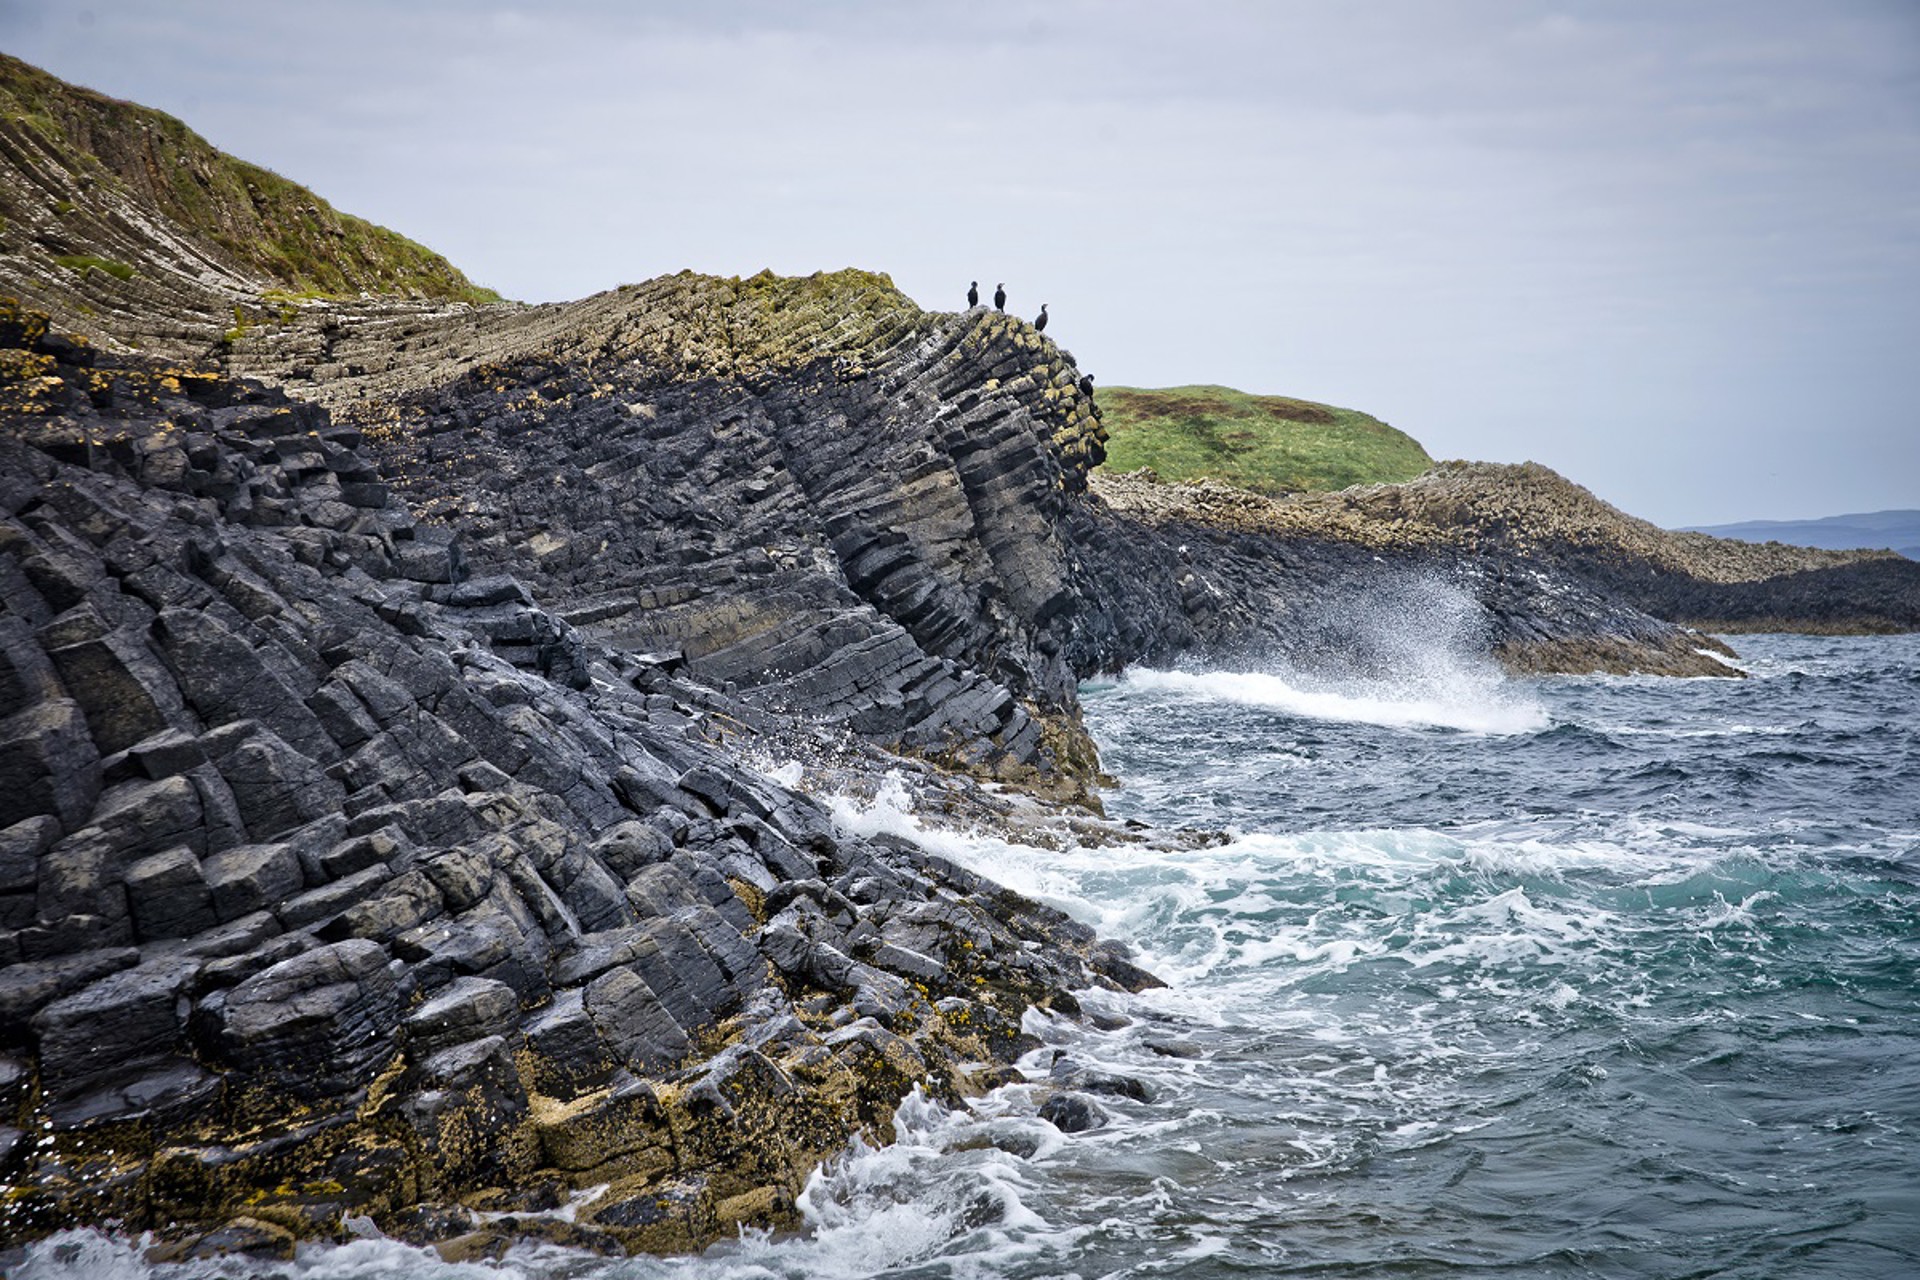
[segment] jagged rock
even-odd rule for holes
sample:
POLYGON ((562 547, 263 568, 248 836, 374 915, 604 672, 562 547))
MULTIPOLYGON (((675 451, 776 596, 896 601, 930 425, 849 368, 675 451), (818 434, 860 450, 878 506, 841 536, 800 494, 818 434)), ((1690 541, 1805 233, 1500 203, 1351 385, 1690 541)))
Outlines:
POLYGON ((288 844, 244 845, 213 855, 200 864, 201 876, 210 894, 214 911, 222 922, 232 921, 256 911, 277 907, 304 884, 298 858, 288 844))
POLYGON ((413 869, 386 882, 375 897, 355 903, 316 930, 319 936, 330 941, 355 938, 388 942, 436 917, 444 908, 445 900, 430 878, 421 869, 413 869))
POLYGON ((120 751, 152 735, 166 731, 180 712, 173 685, 146 646, 131 635, 119 632, 88 637, 47 649, 47 654, 59 672, 63 686, 72 691, 86 716, 95 745, 104 755, 120 751))
POLYGON ((366 1084, 391 1054, 400 1013, 398 988, 384 947, 358 938, 322 946, 284 960, 242 982, 227 996, 220 1035, 221 1053, 236 1068, 277 1088, 291 1088, 321 1096, 343 1093, 366 1084))
POLYGON ((291 1231, 277 1224, 241 1216, 216 1229, 180 1242, 156 1247, 147 1254, 147 1261, 154 1263, 180 1263, 237 1257, 268 1261, 291 1262, 295 1256, 297 1239, 291 1231))
POLYGON ((270 729, 288 745, 312 757, 330 753, 331 740, 296 690, 259 655, 263 652, 206 612, 174 608, 161 611, 152 627, 163 654, 178 678, 183 697, 208 724, 222 725, 253 720, 270 729))
POLYGON ((216 912, 214 896, 203 874, 200 859, 183 846, 138 861, 128 868, 125 879, 128 901, 137 933, 142 941, 189 937, 210 929, 223 918, 216 912))
POLYGON ((586 1010, 583 992, 578 988, 560 994, 549 1008, 525 1024, 524 1033, 535 1078, 529 1083, 538 1091, 565 1101, 602 1087, 611 1079, 618 1064, 592 1015, 586 1010))
POLYGON ((182 1041, 181 993, 194 974, 195 964, 163 959, 115 973, 46 1005, 32 1018, 44 1084, 57 1100, 71 1100, 112 1080, 130 1078, 176 1052, 182 1041))
POLYGON ((0 968, 0 1034, 12 1042, 23 1042, 30 1017, 42 1007, 98 979, 135 965, 140 961, 140 952, 128 947, 99 949, 31 963, 17 963, 0 968))
POLYGON ((1063 1053, 1055 1059, 1049 1074, 1049 1081, 1058 1087, 1081 1092, 1128 1098, 1136 1101, 1147 1102, 1152 1100, 1152 1091, 1146 1083, 1134 1077, 1104 1070, 1078 1061, 1063 1053))
MULTIPOLYGON (((0 303, 0 334, 36 371, 0 389, 0 1036, 20 1060, 5 1126, 74 1145, 100 1121, 140 1116, 151 1146, 106 1156, 85 1201, 73 1199, 58 1154, 12 1148, 12 1198, 45 1225, 81 1204, 128 1227, 219 1228, 243 1208, 314 1236, 350 1212, 398 1222, 411 1204, 452 1205, 493 1186, 612 1185, 580 1227, 637 1247, 692 1247, 737 1223, 790 1215, 801 1176, 858 1130, 884 1135, 897 1101, 916 1084, 951 1097, 975 1063, 1034 1050, 1020 1017, 1036 1005, 1073 1015, 1072 988, 1152 985, 1123 949, 904 840, 840 833, 824 806, 784 782, 786 762, 878 774, 882 748, 1090 803, 1099 763, 1077 720, 1077 680, 1127 663, 1269 643, 1327 649, 1331 583, 1437 571, 1484 612, 1511 662, 1681 662, 1697 641, 1610 595, 1577 523, 1557 525, 1551 591, 1529 584, 1497 503, 1449 525, 1450 478, 1417 493, 1326 498, 1313 520, 1210 492, 1136 499, 1093 476, 1102 434, 1071 357, 1016 319, 922 313, 880 277, 854 271, 802 281, 674 277, 561 307, 469 313, 385 303, 316 305, 277 336, 228 345, 230 362, 283 377, 325 347, 338 371, 298 381, 341 416, 256 383, 44 341, 46 325, 0 303)), ((1043 1113, 1067 1130, 1104 1118, 1088 1089, 1142 1096, 1138 1083, 1069 1069, 1043 1113)))
POLYGON ((450 1046, 491 1037, 512 1029, 520 1009, 520 1001, 512 987, 502 982, 474 977, 461 977, 408 1016, 405 1023, 411 1052, 423 1060, 450 1046))
POLYGON ((583 994, 583 1008, 599 1034, 632 1068, 644 1072, 661 1070, 679 1060, 691 1047, 686 1031, 643 978, 628 968, 614 968, 588 984, 583 994))
POLYGON ((73 701, 62 699, 38 703, 0 721, 0 826, 44 815, 53 817, 70 830, 82 825, 100 791, 99 753, 89 735, 83 713, 73 701))

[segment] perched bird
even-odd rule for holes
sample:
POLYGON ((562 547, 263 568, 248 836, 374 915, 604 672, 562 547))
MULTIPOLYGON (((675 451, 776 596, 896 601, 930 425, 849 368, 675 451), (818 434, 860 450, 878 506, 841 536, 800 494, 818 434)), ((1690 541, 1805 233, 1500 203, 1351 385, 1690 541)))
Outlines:
POLYGON ((977 306, 979 302, 979 297, 977 281, 972 281, 967 294, 967 302, 969 308, 977 306))
POLYGON ((1039 314, 1034 323, 1035 331, 1044 331, 1048 323, 1047 304, 1043 303, 1039 314))
POLYGON ((1078 385, 1081 393, 1091 398, 1094 393, 1094 378, 1092 374, 1088 374, 1083 376, 1078 385))
POLYGON ((1007 297, 1003 283, 996 285, 996 290, 994 296, 994 304, 997 310, 1004 311, 1007 297))

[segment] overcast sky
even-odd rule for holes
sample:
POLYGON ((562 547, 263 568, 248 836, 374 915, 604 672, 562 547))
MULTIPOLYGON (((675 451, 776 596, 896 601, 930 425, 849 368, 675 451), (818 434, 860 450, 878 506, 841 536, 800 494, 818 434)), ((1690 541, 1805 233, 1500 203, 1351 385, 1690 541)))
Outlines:
POLYGON ((443 252, 474 279, 521 300, 567 299, 688 267, 724 275, 858 267, 885 271, 924 307, 959 308, 969 279, 1005 283, 1020 314, 1050 303, 1051 333, 1105 384, 1220 383, 1363 408, 1414 434, 1435 456, 1545 462, 1632 512, 1669 525, 1920 506, 1920 4, 1913 0, 1765 0, 1539 3, 1505 0, 948 1, 549 3, 0 0, 0 47, 75 82, 172 112, 216 144, 443 252))

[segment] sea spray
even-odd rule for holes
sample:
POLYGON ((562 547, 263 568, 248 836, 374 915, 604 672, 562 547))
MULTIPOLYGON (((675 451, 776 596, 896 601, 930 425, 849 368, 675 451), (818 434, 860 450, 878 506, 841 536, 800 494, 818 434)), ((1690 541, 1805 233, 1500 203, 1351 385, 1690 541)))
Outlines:
MULTIPOLYGON (((1920 1274, 1920 933, 1920 722, 1914 718, 1920 639, 1741 638, 1754 674, 1745 682, 1561 677, 1519 686, 1549 725, 1535 732, 1465 732, 1286 714, 1224 696, 1110 681, 1084 690, 1087 718, 1121 787, 1104 796, 1110 813, 1167 829, 1201 816, 1221 833, 1190 848, 1029 844, 1010 831, 948 829, 913 810, 900 779, 832 807, 846 830, 899 836, 1074 912, 1173 985, 1161 991, 1081 993, 1089 1018, 1029 1017, 1042 1046, 1020 1062, 1029 1080, 950 1106, 917 1096, 900 1107, 893 1145, 855 1145, 808 1181, 799 1235, 746 1234, 694 1258, 610 1260, 534 1247, 464 1270, 387 1240, 307 1248, 296 1262, 245 1269, 147 1267, 136 1244, 87 1233, 88 1259, 160 1280, 283 1274, 296 1280, 452 1280, 520 1275, 539 1280, 791 1280, 847 1276, 953 1280, 1301 1274, 1840 1277, 1920 1274), (1102 1096, 1106 1125, 1066 1136, 1038 1117, 1057 1055, 1141 1082, 1146 1098, 1102 1096)), ((96 1274, 49 1268, 67 1240, 31 1246, 41 1276, 96 1274)))
POLYGON ((1134 669, 1122 678, 1134 688, 1170 696, 1219 700, 1267 709, 1283 716, 1406 728, 1435 728, 1493 734, 1529 733, 1546 727, 1548 719, 1538 699, 1523 686, 1507 680, 1487 652, 1485 611, 1464 589, 1435 575, 1408 573, 1359 590, 1331 592, 1298 605, 1300 630, 1317 643, 1300 651, 1248 657, 1236 669, 1174 670, 1134 669))
POLYGON ((1137 669, 1122 679, 1143 690, 1242 703, 1295 717, 1361 723, 1398 728, 1442 728, 1478 733, 1527 733, 1546 727, 1545 711, 1495 679, 1480 679, 1471 671, 1453 671, 1444 683, 1416 683, 1408 680, 1372 681, 1350 678, 1335 681, 1288 671, 1240 672, 1221 671, 1201 672, 1137 669))

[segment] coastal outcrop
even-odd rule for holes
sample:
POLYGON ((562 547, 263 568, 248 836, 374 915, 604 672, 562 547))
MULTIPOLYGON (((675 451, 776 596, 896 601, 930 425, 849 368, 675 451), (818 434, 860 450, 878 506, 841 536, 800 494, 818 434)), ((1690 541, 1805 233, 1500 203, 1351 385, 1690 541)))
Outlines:
POLYGON ((210 360, 253 327, 279 324, 313 296, 370 297, 454 307, 497 300, 494 292, 474 285, 443 257, 391 231, 334 209, 323 197, 268 170, 224 154, 172 116, 65 82, 0 52, 0 290, 48 313, 61 331, 85 332, 106 350, 141 351, 170 360, 210 360))
POLYGON ((1097 473, 1092 488, 1110 509, 1160 529, 1207 529, 1227 538, 1296 547, 1335 543, 1393 560, 1452 566, 1483 584, 1495 648, 1515 671, 1668 670, 1630 645, 1609 646, 1609 630, 1674 654, 1682 667, 1691 646, 1719 644, 1665 633, 1648 619, 1698 632, 1785 631, 1872 633, 1920 629, 1920 564, 1890 551, 1833 551, 1664 530, 1622 512, 1538 463, 1506 465, 1442 461, 1414 481, 1270 498, 1219 484, 1169 485, 1150 475, 1097 473), (1542 632, 1527 620, 1533 612, 1567 618, 1557 633, 1542 632), (1582 615, 1598 621, 1590 642, 1576 635, 1582 615))
MULTIPOLYGON (((1012 1079, 1034 1018, 1076 1016, 1076 989, 1152 985, 1122 946, 849 814, 892 773, 923 809, 1005 820, 1041 796, 1086 825, 1099 807, 1099 758, 1080 720, 1077 681, 1135 663, 1275 661, 1379 673, 1401 659, 1362 614, 1439 610, 1514 670, 1727 673, 1720 644, 1675 622, 1819 613, 1913 626, 1906 562, 1752 550, 1640 528, 1543 470, 1441 466, 1416 482, 1287 499, 1105 473, 1102 414, 1073 355, 1026 322, 994 311, 925 312, 876 272, 723 279, 688 272, 549 307, 490 302, 442 262, 255 180, 126 104, 59 94, 8 61, 0 270, 42 309, 0 301, 0 1237, 4 1242, 84 1221, 161 1231, 173 1257, 235 1249, 275 1253, 359 1221, 469 1257, 530 1234, 604 1250, 688 1248, 746 1223, 785 1223, 806 1173, 858 1132, 881 1138, 911 1089, 950 1099, 1012 1079)), ((1064 1068, 1038 1084, 1063 1130, 1099 1124, 1095 1077, 1064 1068)))
MULTIPOLYGON (((854 836, 797 780, 854 793, 917 755, 956 772, 915 771, 926 804, 982 808, 970 774, 1096 805, 1097 758, 1078 721, 1075 680, 1132 661, 1278 644, 1384 662, 1344 633, 1331 578, 1365 591, 1432 565, 1329 539, 1290 548, 1224 529, 1179 529, 1124 513, 1088 489, 1101 431, 1070 356, 1017 319, 921 313, 876 275, 803 280, 677 278, 575 304, 608 320, 535 313, 581 351, 475 312, 442 321, 475 334, 471 353, 441 334, 376 371, 377 392, 332 379, 335 411, 260 382, 96 350, 15 306, 0 313, 4 722, 0 722, 0 1049, 10 1084, 0 1136, 9 1238, 89 1220, 186 1233, 181 1249, 330 1235, 352 1214, 412 1239, 557 1231, 546 1212, 588 1186, 611 1189, 572 1212, 568 1238, 618 1248, 686 1248, 742 1222, 781 1222, 808 1170, 858 1131, 884 1137, 892 1108, 914 1087, 950 1098, 1004 1079, 1030 1009, 1073 1015, 1078 987, 1152 983, 1118 947, 905 841, 854 836)), ((1524 588, 1512 610, 1543 634, 1608 635, 1643 656, 1679 633, 1524 588)))
POLYGON ((1293 508, 1225 487, 1146 486, 1106 476, 1104 427, 1071 355, 1023 321, 993 312, 925 313, 878 275, 850 270, 803 279, 724 280, 684 273, 569 304, 399 318, 325 306, 235 352, 234 365, 309 393, 364 430, 383 472, 416 510, 449 528, 474 555, 511 565, 557 613, 595 639, 633 651, 674 650, 699 674, 769 708, 803 709, 889 747, 1085 799, 1095 760, 1078 727, 1076 680, 1138 661, 1289 662, 1372 668, 1387 660, 1353 624, 1355 595, 1461 595, 1485 611, 1483 643, 1517 670, 1622 670, 1725 675, 1714 642, 1650 616, 1575 575, 1520 569, 1527 549, 1406 533, 1402 523, 1355 511, 1345 519, 1244 518, 1293 508), (288 377, 313 370, 311 389, 288 377))
POLYGON ((809 1169, 860 1130, 884 1138, 892 1108, 914 1087, 950 1098, 1004 1078, 986 1067, 1029 1047, 1021 1016, 1090 984, 1151 982, 1086 929, 906 843, 849 836, 816 798, 775 777, 814 759, 871 779, 885 763, 692 677, 685 658, 595 645, 498 565, 484 568, 396 501, 356 429, 276 389, 147 361, 107 359, 15 309, 0 318, 10 362, 0 401, 0 657, 0 1169, 0 1237, 16 1240, 78 1221, 185 1232, 181 1251, 334 1234, 350 1212, 412 1239, 486 1238, 559 1229, 545 1213, 588 1186, 609 1188, 570 1217, 569 1238, 621 1248, 687 1248, 742 1221, 779 1222, 809 1169))

